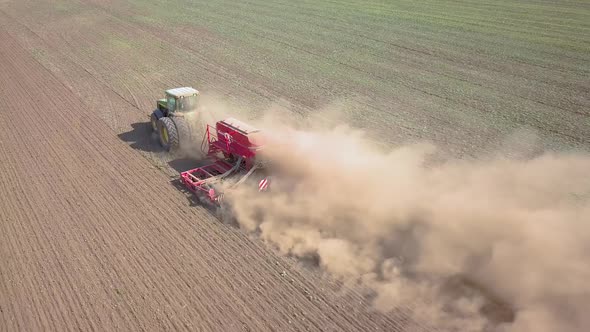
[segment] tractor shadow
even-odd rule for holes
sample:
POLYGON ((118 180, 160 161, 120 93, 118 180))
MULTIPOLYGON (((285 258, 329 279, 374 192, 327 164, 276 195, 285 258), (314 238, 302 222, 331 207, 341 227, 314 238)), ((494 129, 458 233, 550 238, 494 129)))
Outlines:
POLYGON ((134 149, 143 151, 148 152, 160 152, 164 150, 159 146, 156 135, 152 131, 150 121, 144 122, 135 123, 131 124, 132 130, 119 134, 118 137, 122 140, 128 143, 134 149))

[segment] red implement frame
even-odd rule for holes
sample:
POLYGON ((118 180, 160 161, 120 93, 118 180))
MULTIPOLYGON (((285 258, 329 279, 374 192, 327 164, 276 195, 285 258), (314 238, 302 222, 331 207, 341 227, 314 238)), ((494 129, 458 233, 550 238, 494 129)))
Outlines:
POLYGON ((181 173, 181 180, 186 187, 192 192, 196 194, 206 194, 211 201, 217 204, 224 195, 216 192, 213 184, 218 182, 231 175, 238 173, 249 175, 255 164, 256 151, 262 146, 251 141, 251 136, 259 131, 233 119, 226 120, 217 122, 216 127, 207 125, 205 136, 201 148, 204 150, 206 142, 208 147, 206 152, 207 156, 213 159, 213 162, 207 165, 186 171, 181 173))

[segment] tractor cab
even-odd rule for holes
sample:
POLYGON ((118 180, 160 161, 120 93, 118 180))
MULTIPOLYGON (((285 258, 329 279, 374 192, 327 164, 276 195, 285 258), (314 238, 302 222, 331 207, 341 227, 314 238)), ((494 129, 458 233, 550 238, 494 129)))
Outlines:
POLYGON ((191 112, 195 110, 197 106, 197 100, 199 93, 196 89, 189 87, 182 87, 178 88, 170 89, 166 91, 166 98, 159 99, 157 103, 157 108, 162 112, 164 116, 171 116, 177 112, 182 113, 186 113, 191 112))
POLYGON ((159 139, 161 146, 169 152, 178 148, 181 140, 189 140, 191 127, 184 115, 184 114, 195 111, 197 106, 199 91, 190 87, 181 87, 172 89, 166 90, 166 98, 157 100, 157 109, 152 112, 150 119, 152 131, 158 134, 159 139))

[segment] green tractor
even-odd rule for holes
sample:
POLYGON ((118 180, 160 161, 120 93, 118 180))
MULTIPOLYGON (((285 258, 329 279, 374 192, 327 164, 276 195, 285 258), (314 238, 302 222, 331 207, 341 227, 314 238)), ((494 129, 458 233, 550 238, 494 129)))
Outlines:
POLYGON ((157 109, 151 115, 151 122, 152 130, 158 134, 160 145, 167 151, 173 151, 178 149, 181 141, 186 142, 190 141, 191 130, 191 126, 185 115, 196 110, 197 104, 198 91, 190 87, 173 88, 166 91, 166 98, 157 100, 157 109))

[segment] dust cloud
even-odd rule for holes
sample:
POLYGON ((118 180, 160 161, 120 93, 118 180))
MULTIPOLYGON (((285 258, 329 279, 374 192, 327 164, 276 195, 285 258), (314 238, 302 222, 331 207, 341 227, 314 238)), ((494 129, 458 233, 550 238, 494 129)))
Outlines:
POLYGON ((336 116, 306 122, 285 120, 285 114, 277 116, 267 115, 257 121, 270 142, 263 151, 273 170, 272 192, 261 194, 253 187, 242 187, 228 193, 233 211, 241 227, 250 232, 258 232, 263 239, 276 246, 283 254, 317 259, 321 267, 342 281, 372 289, 374 306, 384 311, 399 310, 413 313, 419 321, 432 323, 438 330, 519 332, 524 331, 586 331, 590 325, 590 315, 585 314, 590 303, 590 156, 581 152, 541 153, 532 158, 491 154, 470 159, 439 158, 438 149, 430 144, 413 144, 387 149, 378 146, 361 131, 335 120, 336 116))
POLYGON ((183 115, 189 128, 189 137, 180 137, 183 141, 180 145, 180 154, 186 157, 198 159, 205 158, 207 149, 205 137, 207 125, 214 126, 218 120, 231 116, 232 105, 224 103, 222 96, 210 93, 205 95, 201 94, 198 98, 198 106, 196 111, 188 112, 183 115))

